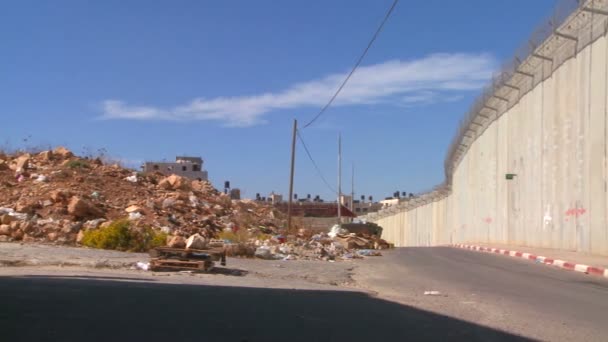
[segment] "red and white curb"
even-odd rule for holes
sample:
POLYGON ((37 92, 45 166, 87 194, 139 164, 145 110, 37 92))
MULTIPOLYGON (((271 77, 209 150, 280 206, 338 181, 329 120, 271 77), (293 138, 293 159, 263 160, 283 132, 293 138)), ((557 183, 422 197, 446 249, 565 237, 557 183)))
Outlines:
POLYGON ((549 265, 553 265, 565 269, 608 278, 608 269, 569 262, 562 260, 545 257, 517 251, 494 248, 472 245, 454 244, 453 247, 499 254, 512 256, 513 257, 518 257, 530 260, 549 265))

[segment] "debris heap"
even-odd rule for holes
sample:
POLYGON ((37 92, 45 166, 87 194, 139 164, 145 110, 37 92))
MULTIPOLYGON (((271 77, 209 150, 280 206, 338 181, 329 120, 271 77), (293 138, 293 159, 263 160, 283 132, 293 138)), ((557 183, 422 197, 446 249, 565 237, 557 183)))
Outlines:
POLYGON ((217 237, 220 232, 260 226, 276 228, 283 226, 282 214, 270 206, 251 201, 232 201, 229 196, 217 191, 209 182, 191 180, 176 175, 166 176, 160 173, 146 174, 137 173, 116 164, 106 165, 100 159, 80 158, 64 147, 59 147, 53 150, 36 153, 0 154, 0 241, 49 242, 71 244, 78 243, 86 230, 106 227, 113 221, 127 217, 134 227, 150 227, 168 234, 169 243, 179 241, 196 234, 208 239, 217 237))

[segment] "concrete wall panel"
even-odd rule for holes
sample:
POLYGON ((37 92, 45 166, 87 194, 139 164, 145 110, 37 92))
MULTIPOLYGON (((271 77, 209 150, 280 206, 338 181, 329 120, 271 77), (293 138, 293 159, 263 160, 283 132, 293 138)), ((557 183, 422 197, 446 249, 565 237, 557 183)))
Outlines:
MULTIPOLYGON (((566 42, 555 53, 553 61, 544 60, 528 62, 541 72, 533 78, 519 77, 516 84, 521 90, 516 100, 506 110, 484 127, 470 126, 479 131, 463 156, 459 158, 451 174, 450 193, 433 201, 389 214, 384 214, 375 221, 385 228, 383 237, 399 246, 423 246, 456 243, 484 242, 556 248, 608 255, 608 194, 607 190, 608 112, 608 40, 605 35, 607 20, 600 27, 592 17, 593 27, 588 30, 590 36, 576 43, 566 42), (506 174, 517 174, 512 180, 506 180, 506 174)), ((504 101, 494 106, 508 106, 504 101)))

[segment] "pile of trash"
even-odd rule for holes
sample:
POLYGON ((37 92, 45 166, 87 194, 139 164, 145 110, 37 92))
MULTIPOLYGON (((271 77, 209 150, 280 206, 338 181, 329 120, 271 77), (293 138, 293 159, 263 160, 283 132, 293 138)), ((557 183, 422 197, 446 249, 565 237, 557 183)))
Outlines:
POLYGON ((377 236, 361 233, 351 233, 336 224, 329 232, 312 234, 306 229, 300 229, 296 236, 273 235, 267 239, 254 239, 244 244, 226 244, 228 256, 240 255, 249 256, 269 260, 321 260, 325 261, 348 260, 362 258, 368 256, 381 256, 380 250, 392 248, 390 244, 377 236))
POLYGON ((160 173, 138 173, 115 164, 107 165, 100 159, 78 157, 63 146, 52 150, 35 153, 0 154, 0 241, 49 242, 64 244, 75 244, 81 239, 85 230, 107 227, 114 221, 128 217, 134 227, 150 227, 168 234, 170 239, 184 239, 198 233, 205 238, 213 238, 225 231, 236 231, 253 227, 269 227, 273 229, 284 226, 284 216, 271 206, 259 202, 244 200, 231 200, 229 196, 217 191, 209 182, 192 180, 175 175, 166 176, 160 173))

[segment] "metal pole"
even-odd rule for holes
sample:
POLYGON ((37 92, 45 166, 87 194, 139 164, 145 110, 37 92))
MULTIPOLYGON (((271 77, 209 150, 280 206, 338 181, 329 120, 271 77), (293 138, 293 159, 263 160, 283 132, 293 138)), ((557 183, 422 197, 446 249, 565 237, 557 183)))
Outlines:
POLYGON ((298 120, 294 119, 293 128, 292 138, 291 157, 290 181, 289 190, 288 214, 288 225, 287 223, 288 232, 291 232, 292 226, 292 211, 293 189, 294 178, 295 164, 295 149, 296 143, 297 125, 297 121, 298 120))
POLYGON ((341 224, 341 136, 339 133, 338 138, 338 197, 337 201, 338 209, 338 224, 341 224))

